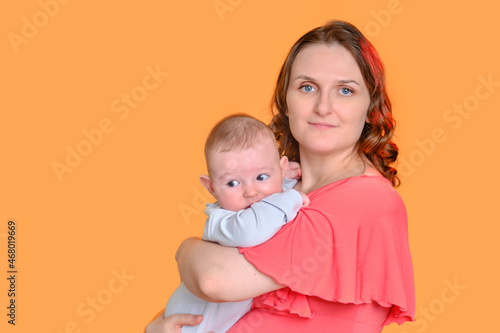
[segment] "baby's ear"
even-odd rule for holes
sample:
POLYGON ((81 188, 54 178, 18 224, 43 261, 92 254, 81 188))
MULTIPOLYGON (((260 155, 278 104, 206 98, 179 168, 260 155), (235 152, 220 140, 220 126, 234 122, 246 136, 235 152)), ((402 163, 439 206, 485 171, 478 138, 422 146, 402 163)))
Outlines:
POLYGON ((214 195, 214 191, 213 189, 212 182, 209 176, 205 175, 201 175, 199 179, 204 188, 206 188, 213 197, 214 195))
POLYGON ((288 165, 288 161, 289 163, 287 156, 283 156, 280 160, 280 166, 282 175, 282 179, 284 179, 286 174, 286 172, 288 165))

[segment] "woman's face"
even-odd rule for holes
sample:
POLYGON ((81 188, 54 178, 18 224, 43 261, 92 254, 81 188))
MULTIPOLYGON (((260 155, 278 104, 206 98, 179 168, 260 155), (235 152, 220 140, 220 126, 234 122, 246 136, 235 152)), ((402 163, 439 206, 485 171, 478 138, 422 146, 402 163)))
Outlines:
POLYGON ((359 68, 354 58, 344 47, 337 45, 314 44, 307 46, 298 53, 292 66, 286 100, 288 108, 287 113, 292 134, 299 143, 301 155, 305 153, 309 154, 331 156, 351 153, 360 136, 365 123, 370 102, 369 93, 359 68))

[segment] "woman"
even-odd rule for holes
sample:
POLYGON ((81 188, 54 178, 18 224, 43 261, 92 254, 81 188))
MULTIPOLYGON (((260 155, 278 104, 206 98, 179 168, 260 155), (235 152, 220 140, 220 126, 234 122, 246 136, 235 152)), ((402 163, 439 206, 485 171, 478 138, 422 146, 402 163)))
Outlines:
MULTIPOLYGON (((374 48, 354 26, 340 21, 333 21, 306 34, 293 46, 281 70, 274 95, 275 116, 271 125, 276 134, 281 152, 302 165, 302 178, 295 188, 308 194, 312 203, 300 211, 295 220, 284 227, 268 242, 253 248, 237 249, 224 247, 192 238, 184 241, 176 255, 182 280, 194 294, 209 301, 237 301, 254 297, 253 309, 227 332, 380 332, 384 326, 393 322, 403 323, 414 319, 414 291, 412 266, 408 243, 406 211, 401 199, 393 187, 398 185, 396 171, 391 165, 396 159, 399 150, 391 140, 394 128, 390 102, 386 92, 383 66, 374 48)), ((166 332, 184 323, 176 317, 156 320, 147 328, 148 332, 166 332)), ((187 317, 193 323, 200 318, 187 317)))

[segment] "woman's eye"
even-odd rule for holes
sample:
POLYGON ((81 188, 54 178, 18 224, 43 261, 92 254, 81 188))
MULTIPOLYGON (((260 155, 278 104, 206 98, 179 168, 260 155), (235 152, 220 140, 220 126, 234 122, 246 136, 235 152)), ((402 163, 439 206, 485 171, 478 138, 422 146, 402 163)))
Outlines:
POLYGON ((233 180, 231 182, 230 180, 227 184, 228 187, 234 187, 240 184, 238 183, 240 182, 233 180))
POLYGON ((313 87, 310 85, 304 85, 300 87, 301 90, 305 92, 311 92, 315 91, 314 87, 313 87))
POLYGON ((341 96, 342 95, 346 96, 351 94, 354 92, 349 88, 344 87, 340 89, 341 96))
POLYGON ((255 178, 259 181, 264 181, 268 179, 269 177, 269 176, 265 174, 262 174, 256 177, 258 178, 255 178))

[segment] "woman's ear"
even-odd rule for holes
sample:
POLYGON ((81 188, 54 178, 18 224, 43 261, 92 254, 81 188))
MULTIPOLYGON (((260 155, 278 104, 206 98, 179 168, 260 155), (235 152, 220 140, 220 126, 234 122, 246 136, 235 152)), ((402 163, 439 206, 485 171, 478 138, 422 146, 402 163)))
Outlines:
POLYGON ((287 156, 283 156, 280 160, 280 166, 282 175, 282 179, 284 179, 286 174, 286 172, 288 165, 288 161, 289 163, 287 156))
POLYGON ((203 187, 207 189, 211 195, 215 197, 214 194, 213 185, 211 180, 209 176, 205 175, 201 175, 199 179, 203 187))

